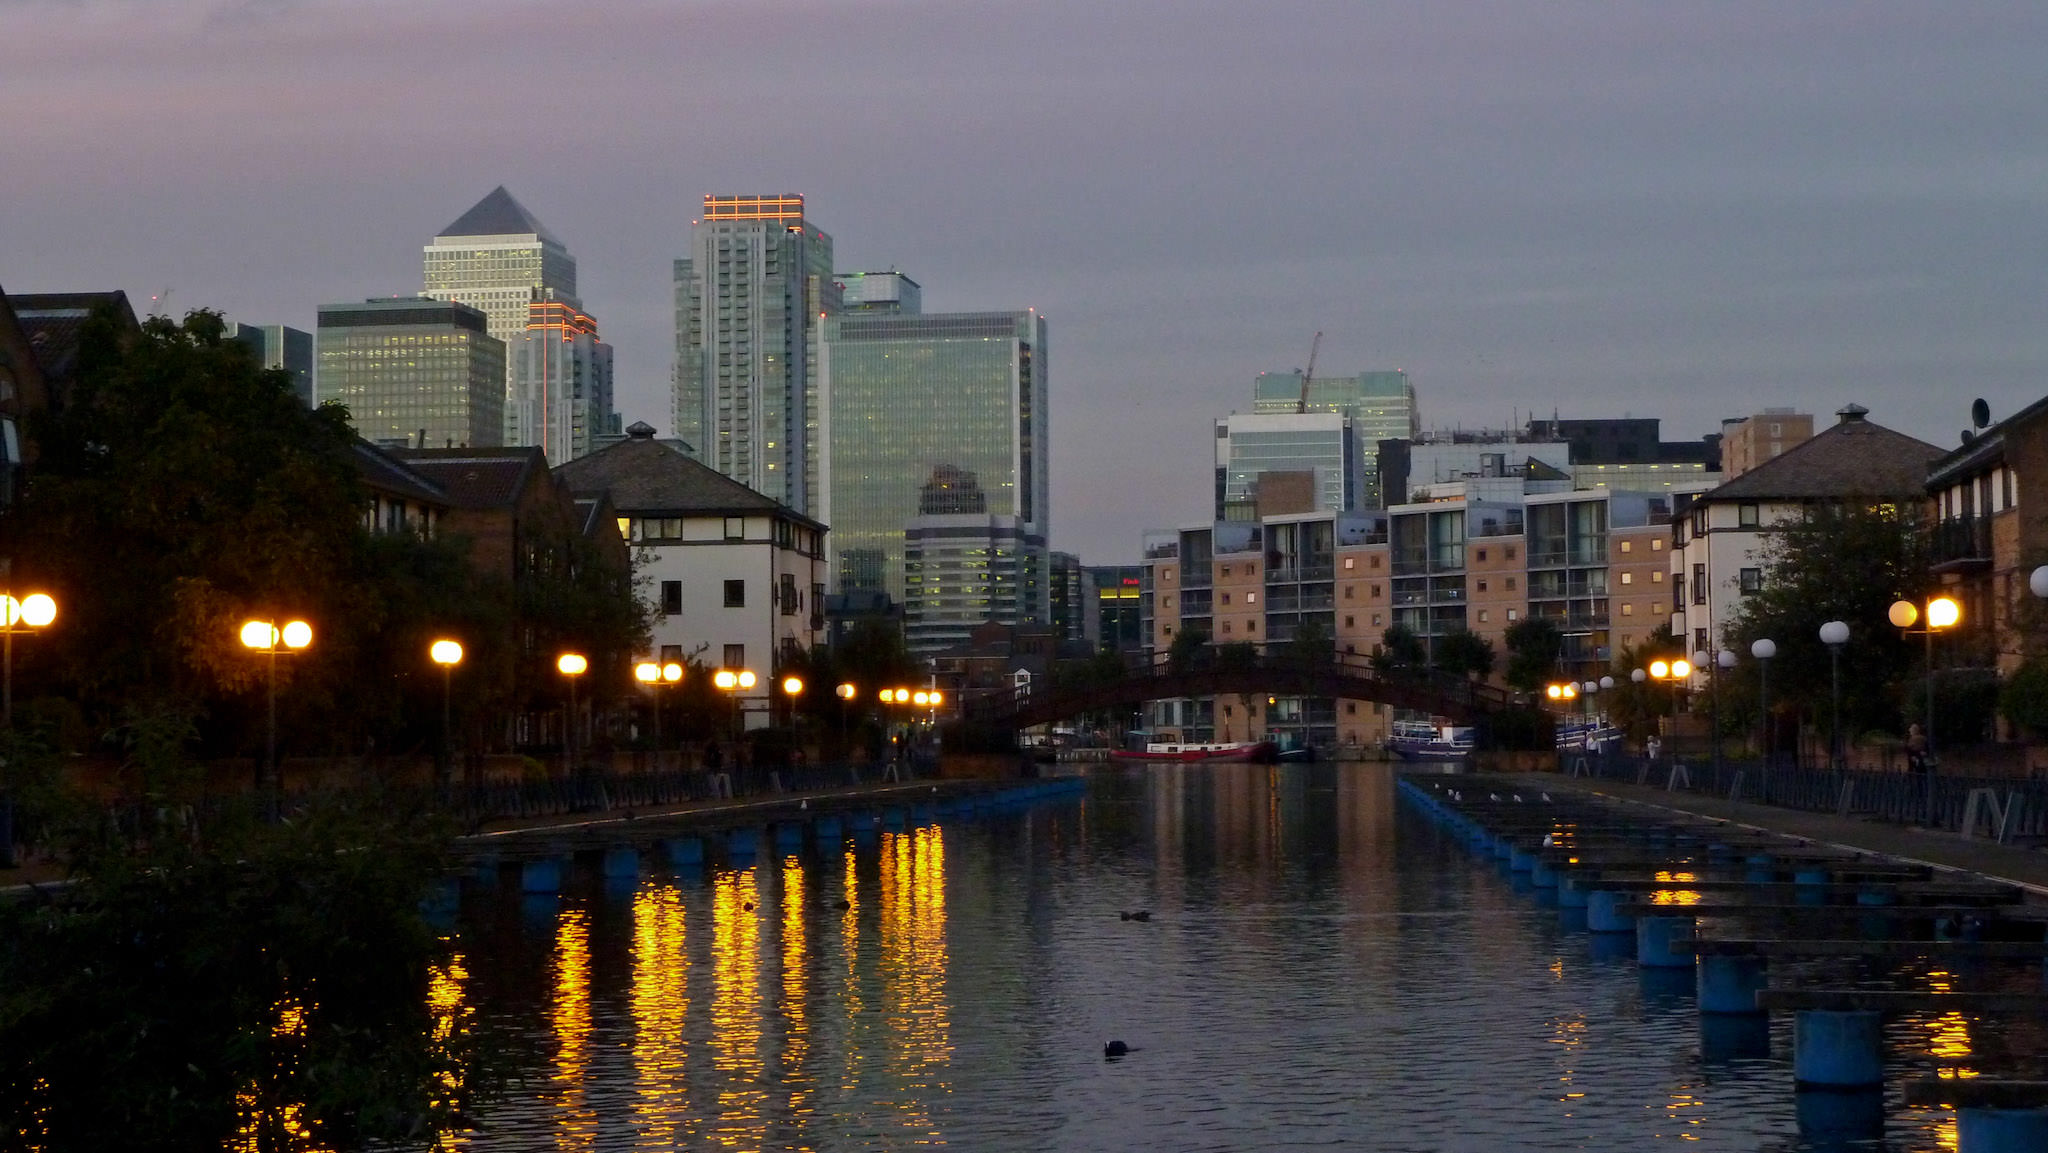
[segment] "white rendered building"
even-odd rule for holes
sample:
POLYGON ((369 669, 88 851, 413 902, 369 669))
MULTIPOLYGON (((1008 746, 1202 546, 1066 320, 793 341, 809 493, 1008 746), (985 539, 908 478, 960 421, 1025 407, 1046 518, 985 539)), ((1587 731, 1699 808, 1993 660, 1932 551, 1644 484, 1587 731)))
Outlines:
POLYGON ((681 442, 656 439, 653 427, 636 421, 624 439, 553 470, 574 492, 608 492, 631 548, 635 584, 656 611, 653 635, 656 657, 697 662, 708 668, 750 669, 758 675, 763 695, 789 649, 815 645, 823 627, 826 526, 713 471, 689 456, 681 442))

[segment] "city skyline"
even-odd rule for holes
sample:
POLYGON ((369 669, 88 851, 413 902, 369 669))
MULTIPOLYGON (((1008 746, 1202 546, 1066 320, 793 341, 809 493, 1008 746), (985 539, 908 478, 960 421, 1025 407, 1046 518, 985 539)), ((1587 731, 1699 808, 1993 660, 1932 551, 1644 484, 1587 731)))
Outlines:
POLYGON ((2033 114, 2048 14, 2031 5, 1812 12, 1751 3, 1695 12, 1600 7, 1240 10, 1231 6, 852 9, 828 4, 604 5, 571 27, 537 5, 509 4, 485 22, 439 8, 248 4, 0 4, 0 93, 19 109, 8 136, 32 161, 0 174, 0 283, 19 293, 125 288, 141 308, 168 286, 172 313, 209 306, 236 320, 310 329, 319 303, 417 291, 419 240, 499 183, 576 244, 580 294, 616 349, 620 414, 665 425, 674 322, 668 276, 703 194, 752 189, 801 191, 838 240, 838 269, 906 268, 933 287, 931 312, 1035 307, 1062 332, 1051 441, 1056 546, 1097 565, 1135 557, 1140 531, 1207 515, 1210 422, 1249 407, 1243 381, 1304 364, 1313 332, 1326 332, 1319 368, 1408 371, 1431 426, 1506 425, 1522 415, 1661 416, 1671 437, 1695 437, 1773 403, 1821 414, 1858 401, 1890 427, 1950 446, 1979 394, 2003 417, 2037 397, 2048 370, 2042 263, 2048 154, 2033 114), (495 78, 565 57, 601 62, 560 107, 501 99, 495 78))

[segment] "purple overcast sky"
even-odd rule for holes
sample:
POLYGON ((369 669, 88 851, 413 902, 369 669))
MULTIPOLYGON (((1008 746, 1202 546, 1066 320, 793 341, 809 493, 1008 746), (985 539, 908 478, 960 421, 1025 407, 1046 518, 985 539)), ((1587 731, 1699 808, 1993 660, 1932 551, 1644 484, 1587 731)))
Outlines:
POLYGON ((616 349, 621 411, 665 427, 671 346, 669 268, 704 192, 803 192, 847 271, 898 267, 921 281, 930 311, 1038 307, 1051 318, 1053 544, 1099 564, 1135 558, 1142 530, 1202 519, 1211 496, 1209 419, 1247 406, 1254 373, 1303 363, 1314 331, 1325 331, 1319 373, 1400 367, 1412 373, 1429 426, 1499 426, 1529 412, 1663 417, 1666 437, 1693 437, 1768 404, 1824 413, 1858 400, 1881 422, 1948 446, 1980 395, 2002 416, 2048 391, 2048 3, 1530 4, 1140 0, 564 3, 0 0, 0 285, 17 292, 124 288, 141 303, 168 285, 172 306, 310 329, 317 303, 420 289, 420 246, 495 185, 505 183, 579 258, 582 296, 616 349))

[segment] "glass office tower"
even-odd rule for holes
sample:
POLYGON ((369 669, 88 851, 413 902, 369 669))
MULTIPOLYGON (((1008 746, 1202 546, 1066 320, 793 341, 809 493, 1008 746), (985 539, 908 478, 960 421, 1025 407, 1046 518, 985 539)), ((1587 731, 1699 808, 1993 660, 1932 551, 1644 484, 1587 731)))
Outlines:
POLYGON ((1351 418, 1364 485, 1357 508, 1381 508, 1386 506, 1379 487, 1377 458, 1379 441, 1396 439, 1414 440, 1421 432, 1415 390, 1406 372, 1382 371, 1339 377, 1316 376, 1310 383, 1304 407, 1301 371, 1261 373, 1254 381, 1255 412, 1263 414, 1286 413, 1338 413, 1351 418))
MULTIPOLYGON (((831 525, 832 579, 838 591, 884 591, 899 602, 905 598, 905 532, 935 476, 973 475, 986 516, 1005 518, 1006 531, 1022 548, 1042 550, 1048 531, 1046 322, 1035 311, 835 317, 825 323, 820 519, 831 525)), ((1017 567, 1040 584, 1017 598, 1022 623, 1044 623, 1048 609, 1044 557, 1038 556, 1017 567)))
POLYGON ((552 467, 591 453, 595 439, 619 433, 620 418, 613 410, 613 352, 600 338, 594 318, 558 301, 529 304, 528 326, 518 341, 509 347, 511 385, 506 404, 505 445, 542 447, 552 467))
POLYGON ((695 447, 702 463, 798 511, 812 514, 817 507, 818 342, 823 318, 839 311, 839 290, 832 271, 832 238, 805 220, 803 196, 705 196, 702 217, 691 224, 691 256, 673 262, 676 349, 672 381, 674 435, 695 447))
POLYGON ((503 443, 506 363, 505 345, 488 334, 485 313, 462 304, 418 297, 323 305, 318 310, 317 333, 319 400, 345 404, 357 434, 376 443, 414 447, 492 447, 503 443))

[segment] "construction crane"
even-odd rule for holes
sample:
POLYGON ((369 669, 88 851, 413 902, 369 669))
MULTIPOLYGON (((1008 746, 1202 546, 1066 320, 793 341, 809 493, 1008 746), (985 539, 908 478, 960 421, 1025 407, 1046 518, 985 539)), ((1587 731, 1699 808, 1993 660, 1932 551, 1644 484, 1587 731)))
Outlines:
POLYGON ((155 296, 150 299, 153 306, 152 315, 169 317, 168 304, 172 291, 172 287, 166 286, 155 296))
POLYGON ((1313 338, 1311 350, 1306 369, 1303 374, 1297 413, 1306 414, 1310 389, 1319 348, 1323 333, 1319 330, 1313 338))

